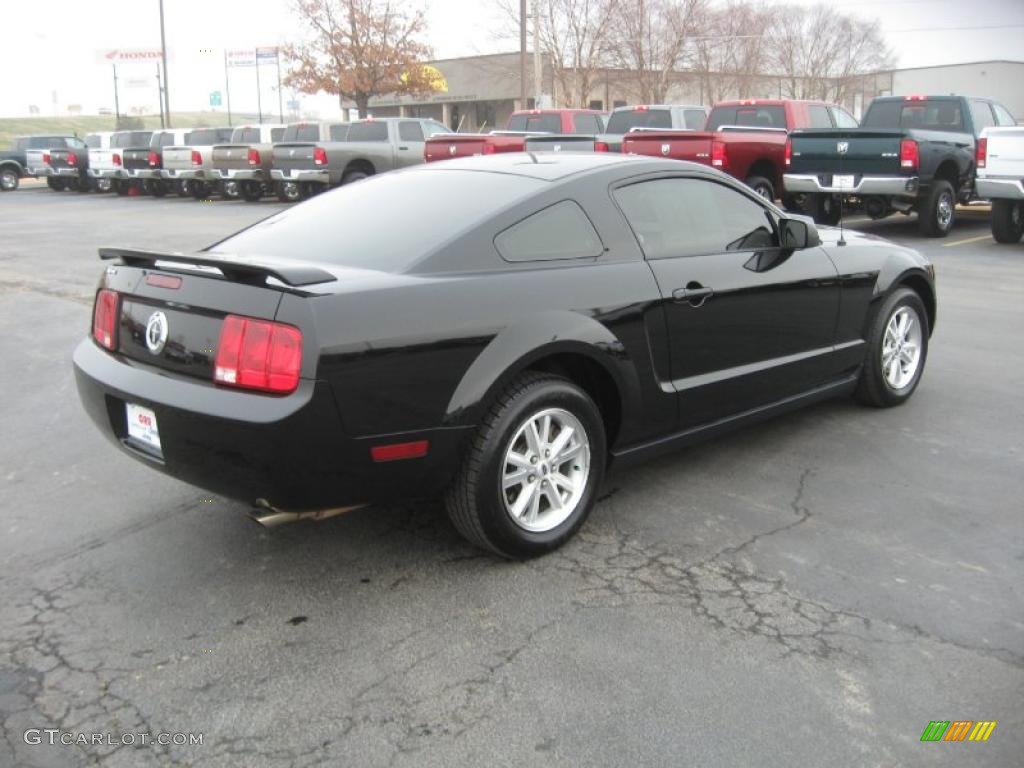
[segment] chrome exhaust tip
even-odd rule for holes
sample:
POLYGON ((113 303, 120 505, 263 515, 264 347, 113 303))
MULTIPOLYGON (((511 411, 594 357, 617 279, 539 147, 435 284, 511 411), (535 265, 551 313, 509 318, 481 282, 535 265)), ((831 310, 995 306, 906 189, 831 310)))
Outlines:
POLYGON ((249 517, 264 528, 272 528, 282 525, 302 520, 313 521, 320 521, 368 506, 364 504, 316 510, 300 511, 282 510, 274 507, 264 499, 257 499, 252 509, 249 513, 249 517))

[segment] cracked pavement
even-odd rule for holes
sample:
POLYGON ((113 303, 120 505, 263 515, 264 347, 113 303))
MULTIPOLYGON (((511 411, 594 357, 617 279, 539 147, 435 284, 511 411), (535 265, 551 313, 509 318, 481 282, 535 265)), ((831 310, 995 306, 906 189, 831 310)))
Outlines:
MULTIPOLYGON (((1021 705, 1024 700, 1024 408, 1018 395, 1024 385, 1024 250, 981 243, 955 249, 914 237, 911 219, 856 225, 925 249, 938 264, 939 322, 921 389, 904 408, 875 412, 841 399, 612 474, 600 503, 577 539, 556 554, 528 563, 500 562, 461 542, 436 505, 367 509, 319 523, 261 530, 244 517, 245 508, 149 471, 107 445, 79 408, 70 365, 71 349, 88 328, 91 291, 101 268, 94 248, 113 243, 195 247, 276 210, 278 205, 107 198, 27 189, 0 197, 0 210, 25 236, 0 243, 0 377, 5 441, 0 442, 0 482, 6 504, 0 520, 0 766, 161 766, 744 765, 777 766, 1016 765, 1024 751, 1021 705), (29 727, 77 733, 202 733, 202 746, 28 745, 22 736, 29 727), (934 719, 998 720, 986 744, 921 744, 920 733, 934 719)), ((956 238, 985 234, 987 220, 959 225, 956 238)))

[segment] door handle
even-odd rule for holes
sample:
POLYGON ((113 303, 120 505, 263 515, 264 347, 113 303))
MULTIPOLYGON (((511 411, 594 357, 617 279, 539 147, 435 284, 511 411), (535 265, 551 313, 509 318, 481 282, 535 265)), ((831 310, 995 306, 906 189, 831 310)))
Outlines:
POLYGON ((705 301, 714 295, 714 289, 702 286, 698 283, 692 282, 685 288, 680 288, 673 291, 673 299, 677 302, 689 302, 691 306, 698 307, 702 306, 705 301))
POLYGON ((398 149, 401 150, 407 150, 410 148, 407 146, 399 146, 398 149))

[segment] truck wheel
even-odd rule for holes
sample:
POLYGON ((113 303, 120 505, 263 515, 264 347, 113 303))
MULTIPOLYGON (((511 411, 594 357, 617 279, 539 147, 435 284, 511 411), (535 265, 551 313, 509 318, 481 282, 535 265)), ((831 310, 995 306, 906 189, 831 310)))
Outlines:
POLYGON ((816 223, 832 226, 839 224, 841 216, 841 201, 839 197, 828 194, 807 194, 805 203, 807 215, 811 215, 816 223))
POLYGON ((745 184, 763 198, 771 202, 775 201, 775 193, 773 185, 769 179, 759 176, 751 176, 746 179, 745 184))
POLYGON ((240 189, 241 183, 235 181, 229 180, 220 182, 220 194, 223 199, 237 199, 240 195, 240 189))
POLYGON ((166 196, 168 190, 166 185, 162 180, 150 179, 146 179, 143 184, 144 193, 160 198, 166 196))
POLYGON ((101 177, 95 177, 93 187, 97 193, 107 193, 111 191, 112 187, 112 179, 101 177))
POLYGON ((121 196, 127 196, 129 193, 130 184, 126 181, 115 179, 111 181, 111 186, 116 195, 121 196))
POLYGON ((370 175, 362 171, 351 171, 343 176, 341 184, 349 184, 364 179, 370 175))
POLYGON ((781 198, 782 203, 785 210, 792 213, 803 214, 806 212, 805 204, 805 195, 801 194, 784 193, 781 198))
POLYGON ((956 199, 952 185, 947 180, 935 179, 927 198, 922 202, 922 206, 919 210, 918 226, 920 233, 928 237, 944 237, 948 235, 954 224, 956 199))
POLYGON ((192 197, 197 200, 210 199, 210 187, 205 181, 199 180, 195 180, 190 183, 192 197))
POLYGON ((238 186, 238 190, 241 197, 248 202, 257 202, 263 197, 263 188, 261 182, 249 181, 243 181, 238 186))
POLYGON ((992 201, 992 209, 991 228, 994 239, 999 243, 1010 244, 1020 241, 1024 233, 1024 202, 1010 200, 998 199, 992 201))
POLYGON ((300 200, 307 200, 319 193, 324 188, 318 184, 310 182, 300 182, 298 185, 300 200))
POLYGON ((276 188, 276 192, 278 199, 282 202, 290 203, 297 202, 300 198, 300 194, 298 184, 291 182, 282 181, 277 183, 276 188))
POLYGON ((895 290, 880 306, 872 322, 865 359, 855 395, 862 403, 877 407, 889 407, 901 404, 910 398, 917 386, 925 365, 929 339, 928 316, 920 296, 909 288, 902 287, 895 290))
POLYGON ((525 558, 541 555, 562 545, 581 527, 595 502, 604 472, 606 456, 605 433, 601 415, 591 398, 572 382, 559 376, 529 371, 515 380, 503 393, 484 418, 465 457, 460 472, 446 493, 445 504, 456 529, 471 542, 507 558, 525 558))
POLYGON ((64 179, 57 178, 51 177, 47 177, 46 183, 49 188, 55 191, 62 191, 66 189, 66 183, 64 179))
POLYGON ((173 182, 173 188, 175 193, 180 197, 187 197, 191 196, 191 184, 189 180, 185 179, 180 179, 173 182))
POLYGON ((19 173, 14 169, 9 167, 0 168, 0 191, 13 191, 18 189, 20 182, 19 173))
POLYGON ((87 176, 80 176, 79 178, 71 182, 70 188, 80 193, 86 193, 92 191, 93 186, 91 179, 87 176))

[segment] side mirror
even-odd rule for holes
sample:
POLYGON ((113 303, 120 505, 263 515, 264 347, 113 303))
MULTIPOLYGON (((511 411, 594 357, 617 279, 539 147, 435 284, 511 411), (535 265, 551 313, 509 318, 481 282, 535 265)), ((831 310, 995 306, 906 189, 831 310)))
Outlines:
POLYGON ((813 223, 803 218, 781 218, 779 224, 780 248, 797 250, 816 246, 821 244, 820 237, 813 223))

